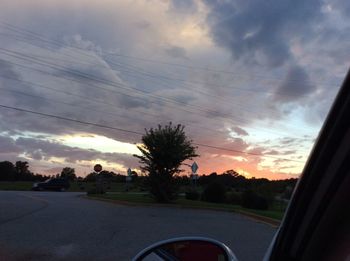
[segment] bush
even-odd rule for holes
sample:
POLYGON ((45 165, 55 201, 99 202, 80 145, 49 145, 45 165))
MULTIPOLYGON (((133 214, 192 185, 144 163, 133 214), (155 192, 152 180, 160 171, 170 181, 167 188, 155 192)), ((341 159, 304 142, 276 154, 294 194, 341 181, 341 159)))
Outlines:
POLYGON ((202 200, 210 202, 218 203, 222 203, 225 202, 226 196, 226 191, 225 187, 222 184, 215 182, 211 183, 210 183, 203 192, 202 195, 202 200))
POLYGON ((189 200, 198 200, 200 198, 200 194, 197 190, 193 189, 190 190, 186 192, 185 193, 185 198, 189 200))
POLYGON ((236 205, 241 205, 242 203, 242 198, 240 193, 234 192, 229 192, 227 193, 226 194, 226 203, 236 205))
POLYGON ((242 207, 254 209, 265 210, 269 209, 268 208, 268 200, 252 191, 244 191, 242 195, 242 207))

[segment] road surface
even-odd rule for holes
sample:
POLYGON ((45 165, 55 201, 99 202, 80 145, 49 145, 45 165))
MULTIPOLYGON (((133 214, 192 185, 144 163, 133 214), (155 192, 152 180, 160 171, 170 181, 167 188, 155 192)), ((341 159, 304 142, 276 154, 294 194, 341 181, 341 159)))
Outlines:
POLYGON ((210 237, 223 242, 229 246, 240 260, 261 260, 276 230, 269 225, 260 223, 240 215, 226 212, 158 207, 145 207, 125 206, 82 198, 83 193, 57 192, 34 192, 0 191, 0 260, 130 260, 139 250, 157 241, 174 237, 187 236, 199 236, 210 237))

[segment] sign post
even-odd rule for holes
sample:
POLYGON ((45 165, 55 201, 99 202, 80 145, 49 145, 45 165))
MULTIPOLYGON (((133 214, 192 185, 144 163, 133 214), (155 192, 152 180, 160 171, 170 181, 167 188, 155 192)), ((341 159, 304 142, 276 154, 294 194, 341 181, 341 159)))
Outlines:
POLYGON ((97 163, 94 167, 94 171, 97 173, 96 178, 96 190, 97 192, 103 194, 104 192, 103 183, 103 181, 104 183, 103 178, 101 174, 99 174, 102 170, 102 165, 98 164, 97 163))
POLYGON ((129 167, 127 171, 126 182, 126 191, 129 191, 129 184, 132 180, 132 171, 129 167))
POLYGON ((191 177, 193 182, 194 187, 196 187, 197 184, 198 174, 196 173, 198 169, 199 168, 197 163, 195 161, 191 166, 192 173, 191 177))

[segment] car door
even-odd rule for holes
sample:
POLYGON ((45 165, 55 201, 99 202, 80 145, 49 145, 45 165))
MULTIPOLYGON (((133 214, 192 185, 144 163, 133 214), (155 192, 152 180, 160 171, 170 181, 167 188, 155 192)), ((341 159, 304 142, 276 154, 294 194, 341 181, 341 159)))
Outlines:
POLYGON ((282 260, 286 261, 291 260, 350 260, 350 207, 349 203, 350 195, 350 75, 349 72, 326 120, 296 188, 292 199, 281 226, 270 247, 265 259, 273 261, 282 260))

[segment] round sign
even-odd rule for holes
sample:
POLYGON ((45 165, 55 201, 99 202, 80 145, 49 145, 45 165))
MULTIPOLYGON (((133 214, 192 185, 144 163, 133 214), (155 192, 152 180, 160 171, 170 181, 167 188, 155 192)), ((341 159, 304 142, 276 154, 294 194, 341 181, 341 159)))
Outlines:
POLYGON ((102 166, 100 164, 96 164, 94 167, 94 171, 97 172, 103 171, 102 170, 102 166))

